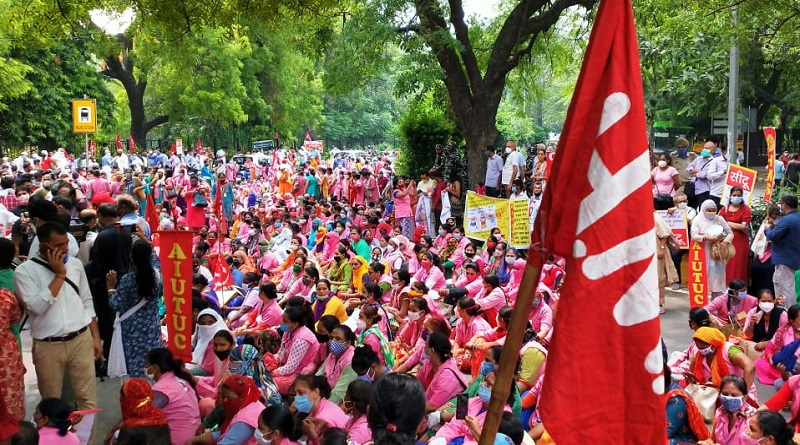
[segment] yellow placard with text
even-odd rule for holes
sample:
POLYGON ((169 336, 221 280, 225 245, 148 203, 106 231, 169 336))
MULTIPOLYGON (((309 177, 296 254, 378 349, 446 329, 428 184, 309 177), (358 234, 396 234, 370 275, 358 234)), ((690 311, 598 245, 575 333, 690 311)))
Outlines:
POLYGON ((484 241, 490 236, 492 229, 497 228, 511 247, 520 248, 528 248, 530 242, 529 217, 529 200, 512 200, 488 197, 469 191, 466 197, 466 204, 464 218, 465 233, 468 238, 484 241))

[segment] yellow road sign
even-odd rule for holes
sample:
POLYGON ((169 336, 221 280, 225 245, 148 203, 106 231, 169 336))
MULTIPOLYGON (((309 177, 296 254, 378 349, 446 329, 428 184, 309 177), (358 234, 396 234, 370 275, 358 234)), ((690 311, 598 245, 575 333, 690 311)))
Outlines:
POLYGON ((76 99, 72 101, 73 123, 73 131, 77 133, 96 133, 97 129, 96 110, 96 99, 76 99))

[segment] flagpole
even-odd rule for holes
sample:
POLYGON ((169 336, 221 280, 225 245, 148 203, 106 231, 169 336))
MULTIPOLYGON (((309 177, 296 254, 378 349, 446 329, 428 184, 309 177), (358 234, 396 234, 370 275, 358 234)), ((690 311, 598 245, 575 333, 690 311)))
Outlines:
POLYGON ((495 439, 510 391, 519 358, 519 349, 522 345, 523 336, 526 330, 530 308, 538 286, 543 262, 543 252, 536 247, 531 246, 515 304, 497 371, 491 399, 478 445, 492 445, 495 439))

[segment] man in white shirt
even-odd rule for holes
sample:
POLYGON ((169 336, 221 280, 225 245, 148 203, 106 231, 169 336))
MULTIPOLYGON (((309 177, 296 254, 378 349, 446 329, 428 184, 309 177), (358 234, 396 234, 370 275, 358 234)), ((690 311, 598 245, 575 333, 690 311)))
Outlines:
POLYGON ((486 148, 487 160, 487 164, 484 184, 486 188, 486 195, 492 197, 498 197, 498 190, 503 169, 503 161, 501 157, 495 153, 494 147, 488 146, 486 148))
MULTIPOLYGON (((24 302, 30 317, 31 335, 33 339, 33 361, 41 398, 61 398, 64 374, 68 372, 79 410, 96 409, 95 359, 102 357, 102 348, 89 285, 82 263, 67 254, 69 241, 65 227, 58 222, 46 222, 37 228, 37 234, 40 240, 40 252, 16 268, 14 276, 15 294, 24 302)), ((79 429, 91 431, 93 418, 84 418, 79 429)))
POLYGON ((502 184, 505 188, 507 197, 511 195, 511 185, 516 179, 525 177, 525 157, 516 150, 516 145, 514 141, 508 140, 505 145, 505 151, 507 155, 502 173, 502 184))

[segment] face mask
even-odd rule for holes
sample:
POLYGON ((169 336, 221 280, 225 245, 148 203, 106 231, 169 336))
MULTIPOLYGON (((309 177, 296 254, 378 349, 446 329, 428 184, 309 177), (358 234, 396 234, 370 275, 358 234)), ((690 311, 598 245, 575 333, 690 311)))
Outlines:
POLYGON ((222 361, 226 360, 229 356, 230 355, 230 351, 229 350, 227 351, 214 351, 215 356, 221 361, 222 361))
POLYGON ((357 330, 362 331, 364 331, 367 327, 366 323, 362 320, 360 318, 357 322, 357 330))
POLYGON ((473 258, 475 256, 475 252, 465 252, 465 256, 468 258, 473 258))
POLYGON ((274 222, 274 227, 279 229, 280 228, 282 227, 282 223, 280 222, 276 222, 275 224, 274 222))
POLYGON ((311 280, 310 280, 306 278, 302 278, 301 280, 304 286, 309 286, 311 284, 311 280))
POLYGON ((504 252, 500 249, 496 249, 494 253, 494 256, 498 258, 503 257, 504 257, 504 252))
POLYGON ((375 379, 375 376, 374 371, 372 376, 369 375, 371 370, 369 368, 365 374, 358 377, 361 380, 368 383, 373 383, 375 379))
POLYGON ((230 400, 221 402, 223 407, 224 407, 225 411, 229 413, 233 413, 237 412, 241 409, 242 399, 237 397, 237 398, 230 400))
POLYGON ((478 395, 482 402, 486 405, 490 403, 492 390, 483 385, 480 385, 478 389, 478 395))
POLYGON ((394 290, 400 289, 400 285, 398 284, 392 284, 391 287, 394 290))
POLYGON ((456 233, 453 235, 454 239, 459 240, 463 237, 462 236, 461 234, 456 233))
POLYGON ((538 308, 541 302, 541 299, 539 298, 534 298, 532 302, 532 308, 538 308))
POLYGON ((308 396, 306 395, 296 395, 294 401, 295 406, 298 411, 304 413, 310 413, 313 407, 313 402, 309 401, 308 396))
POLYGON ((665 168, 667 165, 667 161, 661 160, 657 163, 659 168, 665 168))
POLYGON ((486 376, 492 372, 495 371, 495 365, 484 360, 481 364, 480 370, 480 374, 485 377, 486 376))
POLYGON ((703 149, 700 154, 701 157, 706 158, 710 157, 711 155, 711 151, 708 149, 703 149))
POLYGON ((513 194, 516 194, 517 192, 517 187, 512 187, 512 189, 511 190, 513 194))
POLYGON ((263 433, 261 433, 257 428, 254 433, 254 437, 256 441, 259 445, 271 445, 271 439, 265 439, 263 433))
POLYGON ((685 159, 688 153, 688 147, 683 147, 685 148, 678 148, 677 150, 678 156, 685 159))
POLYGON ((395 250, 394 249, 393 247, 389 245, 390 246, 386 246, 385 250, 387 254, 390 253, 391 253, 395 250))
POLYGON ((686 202, 682 202, 677 205, 678 209, 682 210, 686 210, 688 208, 688 204, 686 202))
POLYGON ((491 242, 487 242, 486 247, 487 245, 487 249, 491 249, 495 248, 496 244, 496 243, 491 242))
POLYGON ((334 341, 329 341, 328 346, 329 352, 335 355, 339 355, 343 353, 346 349, 346 344, 342 342, 334 341))
POLYGON ((381 258, 381 255, 379 254, 373 254, 372 257, 373 261, 379 262, 381 258))
POLYGON ((512 257, 507 257, 506 256, 505 261, 508 266, 513 266, 516 261, 516 258, 512 257))
POLYGON ((422 341, 427 341, 427 339, 429 335, 429 333, 427 329, 423 329, 420 335, 420 337, 424 340, 422 341))
POLYGON ((543 267, 544 270, 549 271, 553 268, 553 264, 551 264, 547 263, 549 264, 544 264, 543 267))
POLYGON ((323 301, 329 298, 329 293, 317 293, 317 300, 321 300, 323 301))
POLYGON ((743 404, 743 397, 735 397, 720 395, 720 401, 722 405, 727 411, 732 412, 739 410, 743 404))
POLYGON ((237 259, 234 259, 232 262, 233 266, 238 266, 242 263, 237 259))
POLYGON ((739 291, 737 295, 739 300, 740 300, 744 299, 747 295, 747 292, 745 291, 739 291))
POLYGON ((335 262, 339 262, 342 258, 343 257, 338 256, 334 256, 333 259, 335 262))
POLYGON ((759 307, 762 311, 766 313, 770 313, 774 308, 775 304, 772 302, 761 302, 760 304, 759 302, 759 307))
POLYGON ((506 147, 505 149, 505 153, 508 154, 509 154, 513 151, 512 150, 510 147, 506 147))
POLYGON ((708 356, 714 353, 714 350, 712 346, 710 346, 704 349, 698 350, 699 353, 704 356, 708 356))
POLYGON ((293 265, 293 267, 292 268, 295 273, 299 273, 301 270, 301 266, 297 265, 293 265))
POLYGON ((730 203, 736 205, 741 205, 743 202, 743 197, 739 196, 732 196, 730 199, 730 203))
POLYGON ((416 311, 410 311, 407 313, 410 320, 415 321, 419 320, 420 316, 420 312, 416 311))
POLYGON ((197 186, 197 182, 192 182, 190 183, 191 187, 195 187, 197 186))
POLYGON ((150 369, 146 367, 145 369, 144 367, 144 372, 147 379, 154 380, 155 380, 154 373, 150 373, 149 370, 150 369))
MULTIPOLYGON (((429 354, 425 351, 424 353, 423 351, 423 356, 424 360, 429 361, 430 361, 431 358, 429 354)), ((425 340, 427 340, 427 334, 424 339, 425 340)))
POLYGON ((289 332, 293 332, 292 331, 287 324, 281 324, 280 326, 280 330, 285 333, 289 332))
POLYGON ((439 236, 444 236, 446 232, 443 230, 439 230, 438 232, 439 236))
POLYGON ((298 246, 293 244, 289 246, 288 250, 292 252, 296 251, 298 248, 298 246))
POLYGON ((714 212, 704 212, 704 216, 709 220, 711 220, 715 219, 716 215, 716 213, 714 212))

